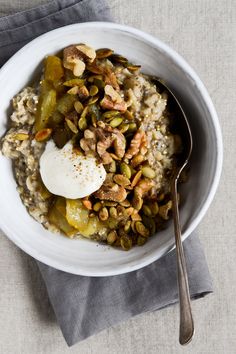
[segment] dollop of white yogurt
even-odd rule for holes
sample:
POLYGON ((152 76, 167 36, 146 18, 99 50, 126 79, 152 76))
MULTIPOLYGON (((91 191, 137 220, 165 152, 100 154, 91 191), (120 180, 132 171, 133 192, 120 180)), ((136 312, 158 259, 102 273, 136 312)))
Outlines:
POLYGON ((45 149, 40 159, 40 172, 42 180, 45 185, 50 192, 56 195, 72 199, 82 198, 91 194, 99 189, 103 183, 106 177, 106 172, 102 164, 98 164, 95 158, 84 156, 73 150, 73 146, 70 140, 61 150, 57 148, 52 140, 48 141, 45 149))

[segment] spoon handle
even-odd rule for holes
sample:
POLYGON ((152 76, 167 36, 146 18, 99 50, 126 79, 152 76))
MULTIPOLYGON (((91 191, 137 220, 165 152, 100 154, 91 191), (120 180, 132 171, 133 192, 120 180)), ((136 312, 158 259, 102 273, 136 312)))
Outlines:
POLYGON ((180 322, 179 341, 181 345, 188 344, 191 340, 193 336, 194 332, 194 326, 191 308, 190 299, 188 280, 185 258, 182 244, 180 223, 179 218, 179 213, 177 195, 177 179, 175 179, 172 185, 173 212, 174 222, 175 236, 176 248, 177 262, 178 284, 179 293, 180 313, 180 322))

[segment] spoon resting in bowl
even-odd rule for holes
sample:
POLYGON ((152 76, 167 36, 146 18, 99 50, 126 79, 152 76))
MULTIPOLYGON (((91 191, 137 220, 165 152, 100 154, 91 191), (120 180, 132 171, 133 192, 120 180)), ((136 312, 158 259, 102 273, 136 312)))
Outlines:
POLYGON ((180 104, 175 96, 165 83, 161 80, 155 77, 151 77, 156 86, 162 90, 167 91, 173 104, 178 111, 178 132, 183 140, 184 141, 183 150, 178 159, 177 165, 174 170, 171 181, 171 194, 173 206, 173 213, 175 236, 177 263, 178 286, 180 310, 180 320, 179 341, 181 345, 189 344, 194 334, 194 326, 191 308, 187 271, 181 236, 181 229, 179 215, 177 188, 178 181, 181 173, 188 163, 191 155, 193 142, 192 141, 192 136, 190 127, 186 116, 180 104))

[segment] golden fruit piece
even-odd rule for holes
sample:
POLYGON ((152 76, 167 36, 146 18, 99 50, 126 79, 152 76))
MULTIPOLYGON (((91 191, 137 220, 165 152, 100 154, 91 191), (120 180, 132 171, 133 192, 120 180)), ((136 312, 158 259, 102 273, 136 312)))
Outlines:
POLYGON ((61 59, 59 57, 55 56, 48 56, 45 60, 45 69, 44 76, 46 80, 51 81, 53 82, 62 78, 64 74, 64 71, 61 59))

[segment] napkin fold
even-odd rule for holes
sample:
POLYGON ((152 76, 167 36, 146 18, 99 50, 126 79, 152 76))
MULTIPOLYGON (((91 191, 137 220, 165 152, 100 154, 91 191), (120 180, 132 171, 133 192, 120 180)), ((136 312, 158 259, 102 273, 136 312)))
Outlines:
MULTIPOLYGON (((178 301, 178 297, 175 250, 145 268, 130 273, 109 277, 87 277, 74 275, 60 271, 41 263, 37 262, 47 288, 49 297, 66 342, 70 346, 104 329, 114 325, 131 317, 145 312, 161 309, 178 301)), ((34 38, 50 30, 66 25, 79 22, 104 20, 102 21, 111 21, 109 8, 103 0, 53 0, 47 4, 28 10, 0 18, 0 66, 20 48, 34 38)), ((192 234, 184 243, 184 248, 188 272, 191 298, 196 299, 213 291, 211 279, 202 247, 197 234, 192 234)))

